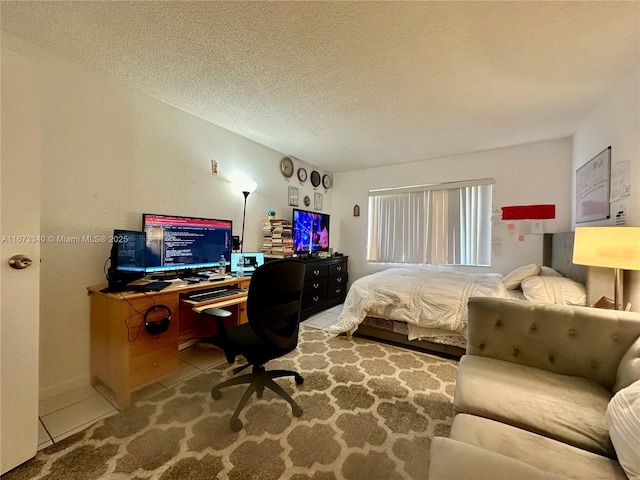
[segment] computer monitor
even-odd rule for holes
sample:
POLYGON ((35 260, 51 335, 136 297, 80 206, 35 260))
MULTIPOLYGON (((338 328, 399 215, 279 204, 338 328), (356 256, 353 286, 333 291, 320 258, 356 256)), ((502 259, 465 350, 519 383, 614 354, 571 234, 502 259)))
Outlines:
POLYGON ((162 274, 166 276, 188 274, 193 271, 213 269, 218 267, 221 256, 229 263, 232 247, 232 220, 227 220, 153 214, 143 214, 143 229, 146 235, 146 272, 151 273, 162 274))
POLYGON ((107 277, 110 291, 123 291, 128 283, 135 281, 145 276, 146 272, 146 251, 145 232, 137 231, 114 229, 110 259, 110 266, 107 277))
POLYGON ((231 252, 231 273, 234 277, 237 274, 239 257, 242 256, 244 257, 244 276, 250 276, 257 268, 265 263, 265 258, 263 252, 246 252, 242 253, 238 252, 231 252))

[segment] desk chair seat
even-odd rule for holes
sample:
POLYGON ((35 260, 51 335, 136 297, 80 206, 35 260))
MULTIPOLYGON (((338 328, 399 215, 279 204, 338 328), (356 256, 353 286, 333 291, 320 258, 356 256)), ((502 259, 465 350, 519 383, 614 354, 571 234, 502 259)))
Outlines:
POLYGON ((201 312, 214 317, 219 333, 209 341, 223 349, 228 362, 232 364, 239 355, 244 357, 248 363, 234 369, 232 373, 236 374, 247 367, 252 366, 252 373, 232 378, 214 386, 211 391, 212 398, 219 399, 222 395, 220 390, 229 386, 243 384, 250 384, 231 418, 230 426, 233 431, 239 431, 242 427, 242 422, 237 418, 254 391, 261 398, 265 387, 270 389, 282 397, 291 405, 293 415, 297 417, 302 415, 302 410, 285 390, 274 381, 275 378, 293 376, 297 384, 303 384, 303 377, 296 372, 285 370, 265 370, 264 365, 269 361, 287 354, 296 348, 298 339, 302 290, 306 266, 302 261, 295 259, 285 259, 266 263, 255 270, 253 274, 247 297, 247 311, 248 323, 226 329, 223 319, 231 316, 231 312, 217 308, 206 309, 201 312))

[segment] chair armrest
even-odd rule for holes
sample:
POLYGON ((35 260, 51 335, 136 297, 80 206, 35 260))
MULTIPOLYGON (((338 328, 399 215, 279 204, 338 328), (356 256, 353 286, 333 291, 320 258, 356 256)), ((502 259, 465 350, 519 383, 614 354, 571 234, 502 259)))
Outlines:
POLYGON ((582 377, 596 381, 611 391, 616 379, 617 369, 622 357, 630 346, 640 335, 640 313, 572 306, 536 304, 530 302, 504 299, 475 297, 468 300, 467 354, 484 356, 529 366, 557 373, 582 377))

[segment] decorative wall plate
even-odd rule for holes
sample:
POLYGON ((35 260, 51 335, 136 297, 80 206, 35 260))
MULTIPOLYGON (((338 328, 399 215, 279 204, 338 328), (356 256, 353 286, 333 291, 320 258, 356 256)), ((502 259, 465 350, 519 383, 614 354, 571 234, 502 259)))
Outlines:
POLYGON ((307 194, 304 198, 304 204, 305 206, 309 206, 311 204, 311 200, 309 196, 307 194))
POLYGON ((322 183, 324 188, 326 189, 330 189, 332 186, 332 178, 330 175, 326 174, 322 177, 322 183))
POLYGON ((313 170, 310 177, 311 183, 314 186, 312 187, 317 187, 321 182, 321 177, 319 172, 315 170, 313 170))
POLYGON ((283 157, 280 163, 280 170, 283 176, 287 178, 289 178, 293 175, 294 171, 294 167, 292 159, 288 157, 283 157))
POLYGON ((298 169, 297 174, 298 178, 300 182, 305 182, 307 179, 307 172, 305 168, 302 167, 298 169))

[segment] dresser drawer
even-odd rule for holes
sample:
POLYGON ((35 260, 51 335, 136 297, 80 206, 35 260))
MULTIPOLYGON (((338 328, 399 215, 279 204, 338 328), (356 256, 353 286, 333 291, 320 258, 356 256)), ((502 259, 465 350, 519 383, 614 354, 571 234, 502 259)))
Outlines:
POLYGON ((329 275, 333 275, 346 273, 347 271, 347 267, 346 260, 345 262, 341 262, 336 264, 329 265, 329 275))
POLYGON ((327 300, 327 291, 325 290, 315 292, 306 292, 303 294, 302 305, 303 309, 315 306, 327 300))
POLYGON ((328 280, 328 286, 331 287, 337 285, 346 285, 348 281, 348 273, 343 273, 345 274, 341 274, 330 276, 328 280))
POLYGON ((327 292, 327 296, 328 298, 332 298, 340 296, 345 295, 346 291, 346 285, 343 286, 337 285, 335 286, 328 287, 327 292))
POLYGON ((174 325, 170 324, 170 329, 165 332, 155 335, 148 333, 142 323, 138 326, 131 326, 128 331, 131 342, 129 345, 130 358, 141 356, 168 346, 176 346, 178 341, 177 336, 177 328, 175 328, 175 320, 171 320, 174 325))
POLYGON ((328 265, 311 265, 306 266, 305 280, 311 280, 309 279, 328 277, 328 265))
POLYGON ((303 289, 303 293, 315 292, 325 290, 327 287, 327 281, 328 281, 326 277, 321 278, 305 281, 303 289))

